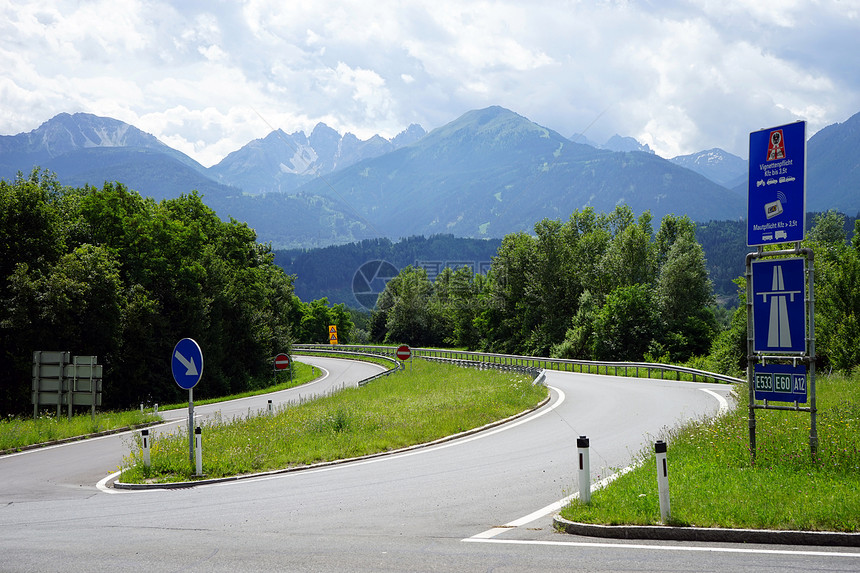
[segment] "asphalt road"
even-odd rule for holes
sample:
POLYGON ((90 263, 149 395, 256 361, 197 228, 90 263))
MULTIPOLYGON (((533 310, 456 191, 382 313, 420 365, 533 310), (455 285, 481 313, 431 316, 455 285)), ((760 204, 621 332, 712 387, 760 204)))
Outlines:
MULTIPOLYGON (((96 483, 120 466, 128 437, 113 437, 0 458, 0 571, 535 571, 783 571, 787 569, 853 571, 860 569, 860 550, 801 547, 610 541, 577 537, 555 532, 550 524, 558 502, 576 490, 576 436, 590 437, 592 478, 599 479, 629 464, 635 453, 682 420, 716 414, 731 390, 728 386, 548 372, 547 383, 552 391, 551 404, 518 421, 438 446, 319 469, 178 490, 131 492, 96 488, 96 483)), ((329 369, 329 378, 302 392, 323 392, 374 373, 373 367, 321 358, 301 359, 329 369)), ((267 396, 243 404, 220 405, 223 415, 265 408, 267 396)), ((294 400, 298 392, 288 391, 273 400, 294 400)), ((201 416, 214 413, 215 406, 196 409, 201 416)))

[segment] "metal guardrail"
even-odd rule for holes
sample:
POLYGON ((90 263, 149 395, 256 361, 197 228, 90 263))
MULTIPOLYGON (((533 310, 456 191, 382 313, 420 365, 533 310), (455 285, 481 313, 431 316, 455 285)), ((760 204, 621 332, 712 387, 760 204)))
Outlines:
POLYGON ((340 349, 332 351, 332 345, 293 345, 293 349, 303 353, 329 354, 335 352, 338 354, 360 357, 366 357, 383 358, 393 363, 393 367, 386 370, 380 373, 359 381, 358 385, 362 386, 374 380, 388 375, 398 370, 403 368, 402 363, 395 358, 374 353, 346 350, 340 349))
MULTIPOLYGON (((654 363, 591 361, 497 354, 467 351, 423 348, 411 348, 413 356, 425 358, 453 360, 499 368, 517 368, 523 371, 531 371, 525 369, 552 370, 598 374, 631 376, 653 378, 652 373, 659 373, 659 378, 680 380, 682 374, 692 377, 692 381, 709 381, 734 384, 746 382, 743 379, 697 369, 668 364, 654 363)), ((352 352, 393 359, 397 346, 351 345, 315 345, 299 344, 292 347, 298 351, 352 352)))

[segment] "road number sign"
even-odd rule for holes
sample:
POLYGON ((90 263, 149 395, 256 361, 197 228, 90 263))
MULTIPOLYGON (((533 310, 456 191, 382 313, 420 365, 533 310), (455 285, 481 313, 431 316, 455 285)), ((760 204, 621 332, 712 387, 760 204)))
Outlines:
POLYGON ((806 403, 807 399, 807 371, 805 366, 794 366, 786 364, 770 364, 766 365, 756 364, 754 371, 755 399, 760 400, 806 403))
POLYGON ((289 368, 290 364, 290 358, 287 354, 281 353, 275 357, 274 362, 274 368, 277 370, 284 370, 289 368))
POLYGON ((396 351, 396 357, 402 361, 408 360, 411 356, 411 348, 407 345, 400 345, 396 351))

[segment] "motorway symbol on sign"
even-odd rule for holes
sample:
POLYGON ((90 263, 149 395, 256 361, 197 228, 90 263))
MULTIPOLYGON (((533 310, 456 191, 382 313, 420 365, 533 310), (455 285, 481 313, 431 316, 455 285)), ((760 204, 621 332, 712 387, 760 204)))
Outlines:
POLYGON ((755 399, 760 400, 806 403, 807 399, 807 371, 805 366, 795 366, 784 364, 770 364, 766 365, 756 364, 754 369, 755 399))
POLYGON ((289 368, 290 364, 290 359, 288 355, 283 353, 279 353, 275 358, 274 363, 274 368, 277 370, 283 370, 289 368))
POLYGON ((754 338, 754 352, 786 353, 801 352, 806 351, 805 266, 805 258, 790 258, 765 261, 753 261, 752 268, 754 338))
POLYGON ((409 346, 405 345, 402 345, 397 348, 396 353, 396 357, 402 361, 408 360, 411 356, 411 350, 409 346))
POLYGON ((195 340, 188 338, 184 338, 177 343, 173 351, 171 363, 173 378, 182 389, 191 389, 197 384, 202 376, 203 366, 203 361, 202 352, 198 344, 195 340))
POLYGON ((805 237, 805 218, 806 122, 797 122, 787 125, 761 130, 750 134, 749 161, 748 216, 747 246, 755 246, 800 241, 805 237))

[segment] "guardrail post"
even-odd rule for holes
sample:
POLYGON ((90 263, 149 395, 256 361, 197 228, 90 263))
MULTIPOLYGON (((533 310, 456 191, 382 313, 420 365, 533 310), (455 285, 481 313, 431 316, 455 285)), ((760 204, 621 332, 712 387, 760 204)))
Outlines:
POLYGON ((661 519, 664 524, 668 521, 670 514, 670 503, 667 464, 667 445, 663 440, 658 440, 655 444, 655 448, 657 471, 658 491, 661 519))
POLYGON ((586 504, 590 503, 591 492, 590 475, 589 444, 589 439, 585 436, 580 436, 577 438, 578 460, 578 466, 579 498, 582 503, 586 504))
POLYGON ((145 429, 141 431, 142 445, 142 454, 143 458, 144 466, 148 468, 151 466, 150 451, 150 443, 149 430, 145 429))

